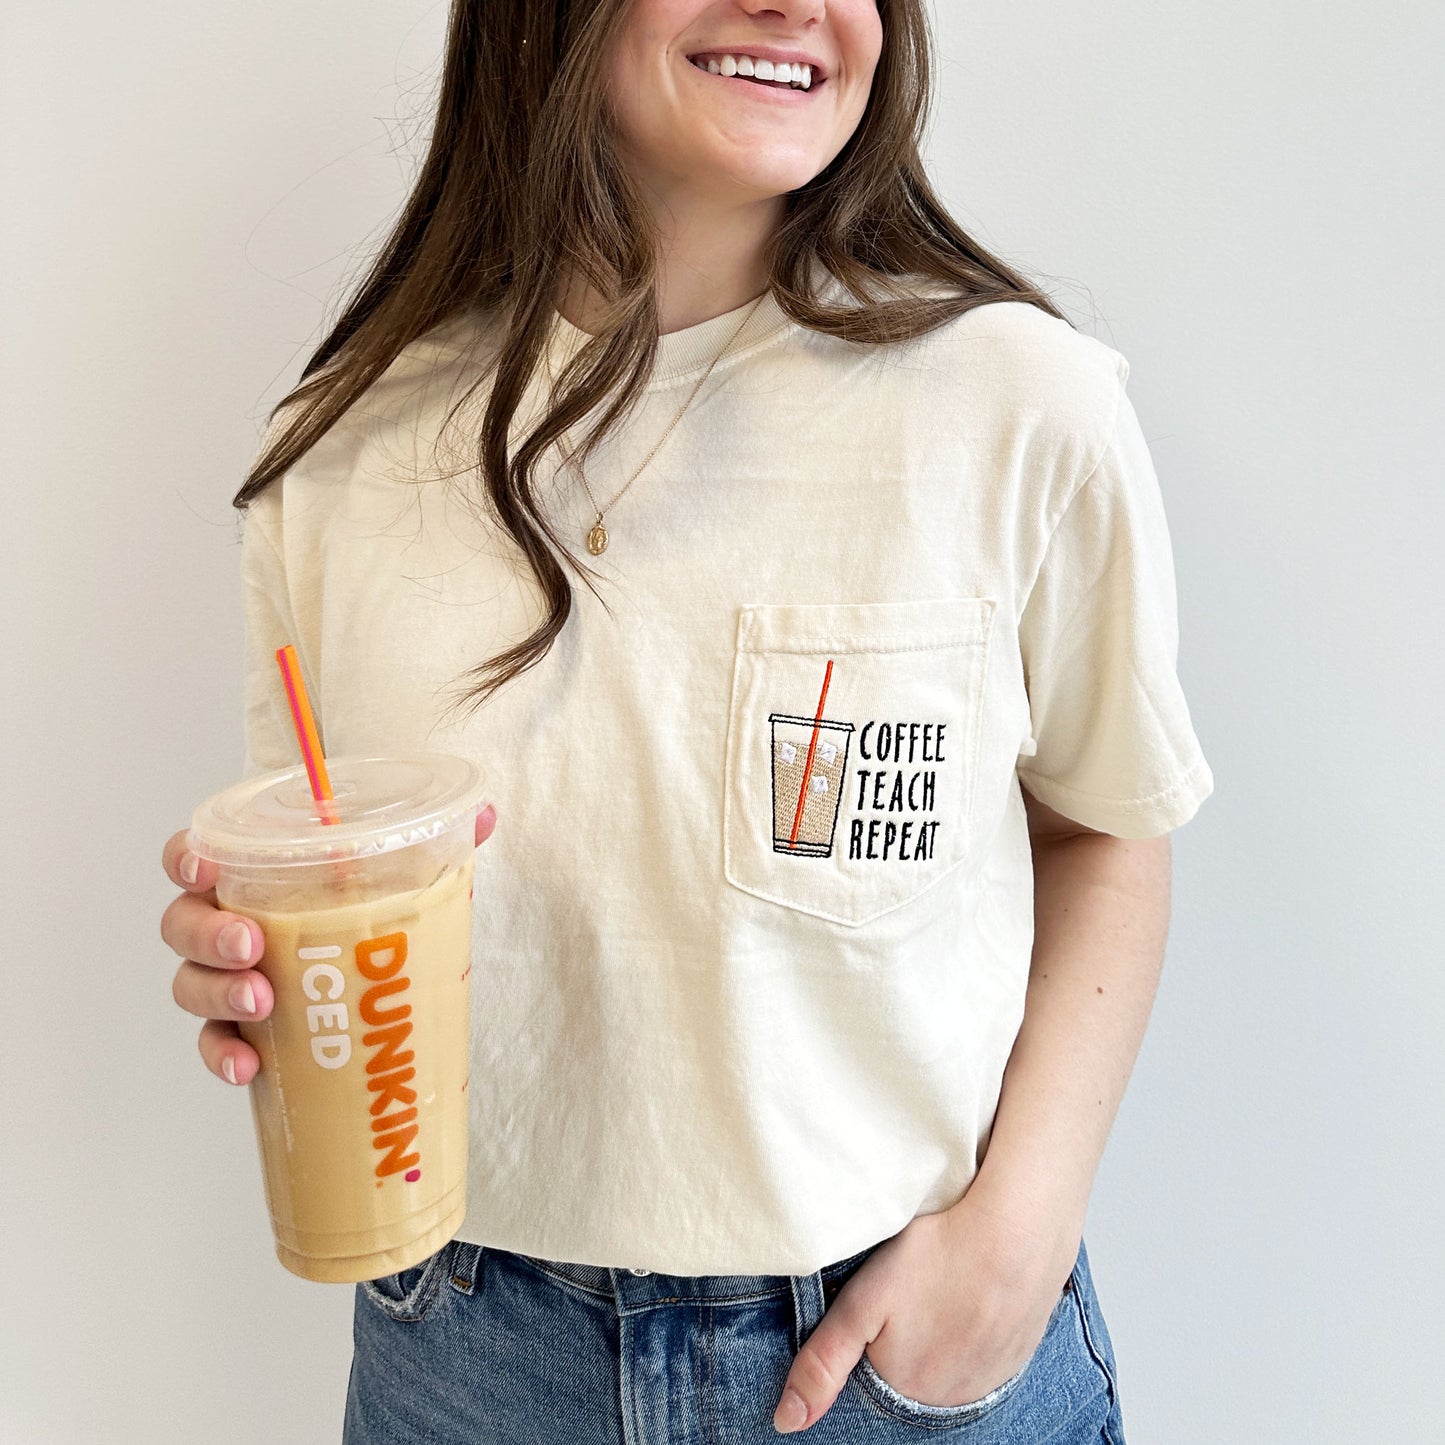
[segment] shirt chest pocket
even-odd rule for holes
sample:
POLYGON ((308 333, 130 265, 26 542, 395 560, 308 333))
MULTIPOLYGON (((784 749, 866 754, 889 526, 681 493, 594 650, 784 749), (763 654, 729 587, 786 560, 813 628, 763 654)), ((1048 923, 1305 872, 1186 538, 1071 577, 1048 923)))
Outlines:
POLYGON ((870 603, 746 605, 740 611, 729 711, 724 784, 724 872, 729 883, 757 897, 846 925, 859 926, 914 899, 968 858, 989 643, 996 603, 991 598, 969 597, 870 603))

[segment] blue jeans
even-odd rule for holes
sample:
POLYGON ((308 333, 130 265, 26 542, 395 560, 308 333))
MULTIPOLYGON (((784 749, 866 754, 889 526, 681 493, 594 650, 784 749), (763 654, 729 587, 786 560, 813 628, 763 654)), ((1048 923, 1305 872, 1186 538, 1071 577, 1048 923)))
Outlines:
MULTIPOLYGON (((761 1445, 780 1441, 770 1422, 794 1356, 840 1288, 874 1248, 802 1276, 675 1276, 552 1261, 453 1240, 420 1266, 356 1286, 353 1359, 345 1414, 345 1445, 761 1445)), ((820 1445, 906 1445, 927 1440, 993 1445, 1125 1445, 1113 1352, 1083 1245, 1034 1356, 1017 1374, 976 1402, 944 1407, 921 1403, 895 1392, 863 1356, 825 1416, 796 1437, 820 1445)))

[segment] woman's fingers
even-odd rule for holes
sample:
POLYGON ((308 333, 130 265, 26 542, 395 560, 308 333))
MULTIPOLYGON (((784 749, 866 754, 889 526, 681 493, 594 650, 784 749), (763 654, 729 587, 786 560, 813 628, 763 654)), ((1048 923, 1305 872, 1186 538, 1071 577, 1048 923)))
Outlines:
POLYGON ((478 813, 475 824, 475 845, 480 846, 491 834, 495 827, 496 819, 496 812, 494 806, 489 803, 478 813))
POLYGON ((189 851, 186 845, 187 830, 182 829, 171 836, 163 846, 162 867, 173 883, 193 893, 205 893, 215 887, 218 869, 216 864, 189 851))
POLYGON ((233 970, 247 967, 261 956, 263 949, 263 936, 259 925, 252 920, 218 909, 209 899, 184 893, 173 899, 163 912, 160 931, 162 939, 177 955, 214 968, 233 970))
POLYGON ((259 1056, 240 1037, 235 1024, 213 1019, 206 1022, 200 1031, 198 1041, 199 1052, 208 1069, 225 1081, 240 1085, 249 1084, 259 1067, 259 1056))
POLYGON ((268 1017, 275 1002, 267 978, 250 966, 264 951, 264 937, 258 923, 216 907, 216 865, 187 850, 185 829, 171 835, 163 847, 162 866, 170 880, 182 889, 163 912, 160 929, 162 940, 183 959, 172 982, 173 999, 182 1009, 206 1020, 198 1036, 198 1049, 208 1069, 232 1084, 248 1084, 259 1068, 259 1056, 240 1036, 235 1021, 268 1017))
POLYGON ((239 972, 216 970, 185 959, 177 970, 172 987, 174 1002, 185 1011, 202 1018, 221 1021, 254 1021, 268 1017, 274 1004, 274 995, 269 981, 259 972, 252 970, 239 972))

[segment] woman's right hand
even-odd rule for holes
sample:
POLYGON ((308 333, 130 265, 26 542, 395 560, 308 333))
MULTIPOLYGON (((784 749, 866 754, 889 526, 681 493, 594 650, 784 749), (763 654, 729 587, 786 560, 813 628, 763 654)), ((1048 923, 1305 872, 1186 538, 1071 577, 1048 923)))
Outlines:
POLYGON ((162 852, 162 865, 168 877, 183 890, 163 911, 160 928, 162 940, 182 959, 171 986, 174 1000, 184 1010, 205 1020, 197 1040, 202 1060, 215 1075, 237 1085, 249 1083, 259 1067, 259 1056, 240 1036, 236 1021, 267 1018, 275 1001, 269 981, 250 965, 261 957, 266 942, 257 922, 219 908, 215 894, 218 865, 187 850, 185 828, 168 838, 162 852))
MULTIPOLYGON (((260 1065, 258 1054, 240 1037, 237 1020, 258 1021, 269 1016, 275 1000, 268 980, 251 965, 261 958, 266 943, 259 923, 218 907, 215 889, 218 865, 187 850, 185 828, 170 836, 163 848, 162 865, 168 877, 183 890, 163 911, 160 929, 162 939, 182 960, 173 980, 172 997, 182 1009, 206 1021, 199 1032, 198 1048, 205 1065, 218 1077, 235 1084, 249 1084, 260 1065)), ((477 846, 491 834, 495 825, 495 810, 489 803, 476 818, 475 839, 477 846)))

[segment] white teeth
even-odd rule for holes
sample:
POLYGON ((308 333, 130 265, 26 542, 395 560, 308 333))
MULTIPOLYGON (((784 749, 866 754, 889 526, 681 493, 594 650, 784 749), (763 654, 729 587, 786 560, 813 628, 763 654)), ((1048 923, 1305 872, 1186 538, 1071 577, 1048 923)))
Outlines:
POLYGON ((726 77, 743 76, 805 90, 811 89, 813 79, 812 66, 801 63, 775 62, 766 59, 740 55, 725 54, 693 62, 712 74, 726 77))

